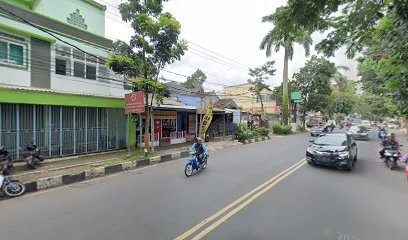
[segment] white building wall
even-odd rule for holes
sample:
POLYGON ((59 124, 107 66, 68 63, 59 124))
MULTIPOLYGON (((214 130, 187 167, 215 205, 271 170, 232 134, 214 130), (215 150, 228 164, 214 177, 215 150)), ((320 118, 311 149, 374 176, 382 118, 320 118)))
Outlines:
POLYGON ((29 87, 31 82, 30 71, 27 69, 21 69, 12 67, 8 67, 0 65, 0 84, 11 85, 29 87))

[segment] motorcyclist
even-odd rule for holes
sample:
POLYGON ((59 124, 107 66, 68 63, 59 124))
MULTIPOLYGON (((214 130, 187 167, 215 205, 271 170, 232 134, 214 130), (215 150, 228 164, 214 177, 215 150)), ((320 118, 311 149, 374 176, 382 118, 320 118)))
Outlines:
POLYGON ((194 143, 191 149, 191 151, 195 151, 197 154, 197 159, 200 167, 202 164, 202 160, 209 154, 207 149, 203 143, 202 144, 202 139, 199 137, 196 138, 196 143, 194 143))
POLYGON ((333 122, 330 124, 330 132, 332 132, 334 130, 335 126, 333 122))
POLYGON ((386 136, 388 137, 380 143, 383 147, 379 152, 381 159, 384 159, 384 156, 385 150, 390 148, 394 150, 399 150, 400 146, 398 142, 396 140, 396 134, 394 133, 392 133, 386 136))
POLYGON ((379 138, 383 140, 387 134, 384 127, 382 127, 379 129, 378 136, 379 138))

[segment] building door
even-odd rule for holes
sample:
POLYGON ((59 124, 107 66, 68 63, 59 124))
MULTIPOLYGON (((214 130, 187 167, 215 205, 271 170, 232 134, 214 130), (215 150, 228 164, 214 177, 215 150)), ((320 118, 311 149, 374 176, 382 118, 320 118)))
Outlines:
POLYGON ((159 134, 159 138, 160 140, 162 136, 161 127, 161 119, 154 119, 154 129, 155 135, 159 134))

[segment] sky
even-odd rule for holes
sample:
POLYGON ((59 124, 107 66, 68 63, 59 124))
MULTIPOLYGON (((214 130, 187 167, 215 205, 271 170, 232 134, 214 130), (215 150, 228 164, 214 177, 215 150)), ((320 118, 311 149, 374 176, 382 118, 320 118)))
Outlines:
MULTIPOLYGON (((249 78, 247 69, 262 65, 267 61, 274 60, 277 71, 266 83, 272 87, 280 85, 283 78, 283 61, 284 55, 283 50, 276 53, 274 51, 271 57, 266 58, 265 51, 259 50, 259 45, 262 39, 274 26, 269 23, 262 23, 261 18, 274 12, 276 8, 286 4, 286 0, 170 0, 164 4, 164 11, 170 12, 181 24, 181 37, 189 42, 189 49, 180 61, 167 66, 165 70, 170 72, 162 71, 162 76, 168 79, 181 82, 186 80, 185 76, 191 75, 199 67, 207 76, 206 90, 212 90, 221 91, 224 86, 246 83, 249 78)), ((119 39, 128 42, 133 33, 132 29, 120 19, 120 14, 117 7, 121 0, 96 0, 107 7, 105 29, 105 36, 114 40, 119 39)), ((340 49, 331 60, 337 65, 347 66, 351 70, 344 72, 350 79, 357 80, 357 62, 346 58, 344 54, 344 49, 340 49)), ((305 50, 299 45, 295 45, 294 58, 289 64, 289 79, 301 68, 310 57, 305 57, 305 50)), ((312 37, 315 45, 326 36, 320 33, 314 33, 312 37)), ((312 46, 311 55, 318 55, 312 46)))

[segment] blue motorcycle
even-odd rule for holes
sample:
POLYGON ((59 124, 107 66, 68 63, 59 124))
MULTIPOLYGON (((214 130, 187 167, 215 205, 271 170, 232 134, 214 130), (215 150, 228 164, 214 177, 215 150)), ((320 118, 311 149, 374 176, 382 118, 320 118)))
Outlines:
POLYGON ((193 173, 195 171, 204 170, 207 166, 208 159, 208 155, 205 155, 203 159, 202 158, 202 163, 201 167, 199 166, 197 158, 198 158, 198 153, 194 151, 190 151, 190 157, 186 164, 184 172, 186 176, 186 177, 190 177, 193 173))

